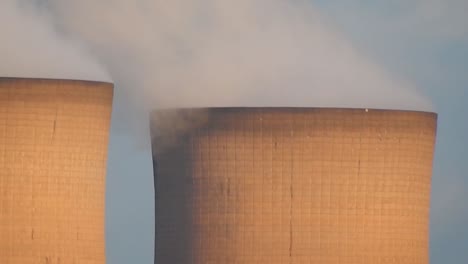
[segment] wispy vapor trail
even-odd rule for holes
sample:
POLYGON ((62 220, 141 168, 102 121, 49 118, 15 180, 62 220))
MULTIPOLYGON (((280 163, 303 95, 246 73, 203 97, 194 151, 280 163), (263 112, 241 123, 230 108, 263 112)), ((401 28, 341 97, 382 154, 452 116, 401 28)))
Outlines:
POLYGON ((363 54, 355 50, 350 42, 323 20, 316 8, 305 1, 255 0, 221 1, 217 0, 172 1, 152 0, 105 0, 99 1, 25 0, 21 1, 7 0, 2 3, 0 21, 13 27, 2 27, 0 54, 3 59, 0 63, 0 75, 34 77, 109 80, 116 82, 116 99, 118 123, 128 131, 140 134, 147 129, 147 110, 155 108, 224 106, 287 106, 380 108, 418 110, 431 110, 431 104, 420 95, 412 85, 387 73, 363 54))
POLYGON ((85 0, 73 1, 49 0, 49 4, 58 27, 65 32, 87 43, 96 57, 106 66, 120 89, 125 89, 128 98, 134 98, 135 105, 148 107, 217 106, 324 106, 392 108, 428 110, 432 107, 407 83, 388 75, 385 71, 352 48, 350 43, 322 21, 320 16, 312 6, 302 1, 256 0, 222 1, 206 0, 190 1, 174 0, 170 1, 152 0, 128 1, 124 0, 102 1, 85 0))
POLYGON ((97 80, 109 81, 110 78, 104 69, 77 41, 73 41, 63 36, 55 30, 49 17, 44 12, 40 12, 36 5, 29 1, 1 0, 0 6, 0 76, 17 77, 57 78, 74 79, 97 80))

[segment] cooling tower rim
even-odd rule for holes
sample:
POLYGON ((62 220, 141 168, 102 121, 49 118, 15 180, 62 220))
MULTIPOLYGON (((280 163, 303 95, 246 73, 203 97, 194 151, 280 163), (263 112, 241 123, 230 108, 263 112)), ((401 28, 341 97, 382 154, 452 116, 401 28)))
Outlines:
POLYGON ((17 81, 38 82, 65 82, 74 83, 72 82, 78 83, 99 84, 109 85, 114 86, 114 82, 99 81, 80 79, 69 79, 63 78, 65 79, 55 78, 46 78, 26 77, 4 77, 0 76, 0 82, 6 81, 19 82, 17 81))
POLYGON ((185 112, 200 111, 263 111, 261 110, 270 111, 334 111, 357 112, 377 112, 400 113, 413 113, 433 116, 437 118, 438 114, 439 113, 428 111, 397 109, 370 108, 360 108, 338 107, 290 107, 286 106, 272 107, 271 106, 265 107, 234 107, 200 107, 160 108, 156 108, 151 111, 151 114, 156 114, 161 112, 172 111, 181 111, 185 112))

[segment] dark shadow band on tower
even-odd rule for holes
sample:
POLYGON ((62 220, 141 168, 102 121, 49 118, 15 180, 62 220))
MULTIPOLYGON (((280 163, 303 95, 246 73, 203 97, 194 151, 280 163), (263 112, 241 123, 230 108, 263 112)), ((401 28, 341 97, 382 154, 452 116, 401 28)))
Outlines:
POLYGON ((355 263, 404 263, 415 264, 428 263, 429 219, 430 188, 437 119, 437 114, 426 112, 370 109, 314 108, 204 108, 155 110, 151 116, 156 208, 155 264, 245 263, 341 263, 346 260, 355 263))

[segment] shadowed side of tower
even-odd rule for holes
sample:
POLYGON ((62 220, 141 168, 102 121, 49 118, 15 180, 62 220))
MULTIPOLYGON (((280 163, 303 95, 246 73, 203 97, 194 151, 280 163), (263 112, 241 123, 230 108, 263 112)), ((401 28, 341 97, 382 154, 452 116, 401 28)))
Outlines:
MULTIPOLYGON (((156 231, 155 264, 179 263, 358 263, 362 264, 389 263, 428 264, 428 241, 429 201, 433 153, 435 140, 437 116, 431 113, 409 111, 317 108, 209 108, 205 109, 182 109, 177 112, 207 113, 206 121, 183 133, 169 145, 160 142, 164 137, 153 137, 153 149, 155 165, 156 231)), ((153 112, 154 122, 173 109, 153 112)))
POLYGON ((109 83, 82 81, 37 79, 0 78, 0 263, 18 264, 41 263, 53 264, 76 263, 101 264, 105 263, 104 220, 104 196, 107 152, 113 92, 113 85, 109 83))

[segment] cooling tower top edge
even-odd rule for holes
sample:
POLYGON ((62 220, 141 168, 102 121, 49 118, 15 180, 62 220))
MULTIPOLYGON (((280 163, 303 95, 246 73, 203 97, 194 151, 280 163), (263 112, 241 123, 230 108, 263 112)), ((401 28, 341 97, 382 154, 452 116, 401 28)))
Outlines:
POLYGON ((438 114, 435 112, 414 110, 392 109, 366 108, 357 108, 335 107, 286 107, 282 106, 280 107, 197 107, 165 108, 157 108, 153 109, 152 113, 154 114, 160 112, 167 112, 165 111, 174 112, 180 111, 185 112, 208 111, 227 111, 225 112, 234 111, 334 111, 373 112, 384 112, 415 113, 431 115, 437 117, 438 114))
POLYGON ((65 79, 45 78, 25 77, 4 77, 0 76, 0 82, 7 81, 18 81, 39 82, 77 82, 93 84, 103 84, 115 86, 113 82, 101 81, 87 80, 81 79, 83 80, 77 79, 65 79))

